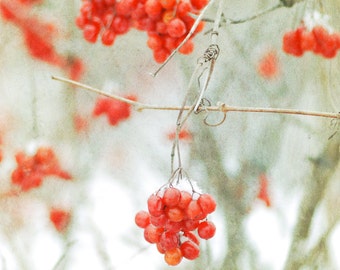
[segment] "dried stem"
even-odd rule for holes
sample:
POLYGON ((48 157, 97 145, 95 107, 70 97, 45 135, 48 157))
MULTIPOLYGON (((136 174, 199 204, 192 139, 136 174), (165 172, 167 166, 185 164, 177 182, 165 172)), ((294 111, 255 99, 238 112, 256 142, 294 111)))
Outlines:
MULTIPOLYGON (((218 106, 209 106, 204 109, 208 112, 221 112, 225 113, 232 112, 264 113, 286 114, 293 115, 299 115, 321 117, 327 118, 340 119, 340 113, 328 112, 312 111, 292 109, 274 108, 249 107, 233 106, 228 106, 223 103, 218 106)), ((154 110, 177 111, 182 110, 187 111, 192 110, 192 106, 169 106, 155 105, 147 104, 135 101, 116 95, 107 93, 103 91, 81 83, 75 81, 60 77, 56 76, 52 76, 52 79, 67 83, 76 86, 94 93, 118 100, 129 104, 135 107, 136 111, 149 110, 154 110)))

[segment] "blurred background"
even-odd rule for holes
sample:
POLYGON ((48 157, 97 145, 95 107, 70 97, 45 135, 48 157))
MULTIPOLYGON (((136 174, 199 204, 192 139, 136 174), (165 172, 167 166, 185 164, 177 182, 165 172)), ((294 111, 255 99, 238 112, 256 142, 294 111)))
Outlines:
MULTIPOLYGON (((203 31, 193 37, 194 49, 190 55, 176 54, 155 78, 149 75, 160 66, 147 44, 148 34, 133 27, 128 33, 117 36, 112 46, 104 46, 99 39, 95 43, 86 41, 82 30, 75 22, 85 1, 98 3, 102 1, 59 0, 1 0, 0 43, 0 270, 77 269, 172 269, 155 247, 144 240, 143 231, 135 225, 134 218, 138 211, 147 209, 146 199, 168 181, 171 173, 171 152, 178 111, 149 110, 137 111, 127 105, 116 112, 128 111, 127 115, 111 123, 107 112, 100 112, 100 95, 51 79, 55 76, 73 79, 112 94, 134 97, 138 102, 156 105, 181 105, 197 62, 211 43, 209 31, 213 26, 219 1, 214 2, 203 17, 206 21, 203 31)), ((201 241, 201 256, 195 261, 184 260, 175 269, 340 269, 339 251, 340 229, 340 169, 339 164, 340 120, 307 116, 229 112, 223 124, 213 128, 203 124, 205 112, 189 117, 180 139, 180 146, 183 168, 202 191, 212 194, 217 202, 217 209, 209 218, 217 227, 215 238, 201 241)), ((278 5, 279 1, 245 1, 229 0, 224 3, 222 21, 217 40, 220 50, 205 97, 214 105, 220 102, 233 106, 286 108, 336 113, 340 111, 340 57, 327 58, 309 51, 298 57, 283 51, 283 35, 305 25, 321 25, 330 33, 340 32, 340 1, 334 0, 288 1, 292 7, 280 7, 243 23, 233 24, 233 20, 246 19, 278 5)), ((207 119, 213 123, 220 121, 221 113, 210 113, 207 119)), ((192 88, 199 93, 199 84, 196 78, 192 88)))

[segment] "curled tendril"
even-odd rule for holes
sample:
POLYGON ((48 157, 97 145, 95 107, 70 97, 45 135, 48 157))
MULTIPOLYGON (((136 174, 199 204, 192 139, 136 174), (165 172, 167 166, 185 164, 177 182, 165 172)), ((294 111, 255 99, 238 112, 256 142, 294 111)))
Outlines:
POLYGON ((221 113, 222 111, 223 115, 223 116, 221 120, 215 123, 209 123, 207 119, 208 119, 209 115, 209 114, 208 112, 206 116, 203 121, 205 125, 212 127, 216 127, 221 125, 225 122, 227 114, 227 113, 228 112, 224 111, 224 107, 225 105, 224 103, 220 103, 219 105, 218 103, 220 110, 221 113))
POLYGON ((210 44, 209 46, 204 53, 203 56, 198 59, 198 63, 201 64, 209 62, 218 58, 220 50, 218 45, 216 44, 210 44))
POLYGON ((220 112, 224 113, 223 114, 223 116, 221 120, 215 123, 210 123, 208 120, 210 113, 206 108, 211 106, 211 101, 206 98, 203 98, 200 103, 199 106, 195 112, 197 114, 203 111, 207 114, 206 115, 203 121, 205 125, 212 127, 216 127, 222 124, 223 124, 226 119, 226 111, 224 111, 224 108, 225 104, 223 103, 218 104, 220 108, 220 112))

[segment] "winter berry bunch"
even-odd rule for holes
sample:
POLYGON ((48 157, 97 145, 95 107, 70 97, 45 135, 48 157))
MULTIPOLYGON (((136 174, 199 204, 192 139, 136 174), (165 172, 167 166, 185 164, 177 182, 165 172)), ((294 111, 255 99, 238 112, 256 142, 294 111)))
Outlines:
POLYGON ((147 201, 148 211, 139 211, 135 217, 135 222, 139 228, 144 229, 144 237, 146 241, 152 244, 156 244, 158 251, 162 254, 164 254, 164 258, 167 264, 174 266, 180 263, 183 257, 189 260, 193 260, 199 257, 200 253, 199 243, 200 244, 199 238, 204 239, 209 239, 214 236, 216 228, 213 222, 207 220, 207 215, 215 211, 216 203, 213 197, 209 194, 200 194, 194 191, 183 190, 180 186, 175 187, 170 183, 149 197, 147 201))
MULTIPOLYGON (((83 30, 84 39, 94 44, 100 36, 102 44, 109 46, 113 44, 117 36, 125 34, 132 28, 147 32, 148 37, 147 46, 153 50, 153 54, 155 61, 160 63, 164 61, 170 54, 183 40, 189 32, 195 21, 190 14, 197 14, 208 2, 208 0, 125 0, 118 1, 113 0, 85 0, 82 4, 79 15, 76 19, 76 25, 83 30)), ((194 45, 191 38, 180 48, 180 53, 185 54, 189 54, 193 51, 194 45)), ((201 23, 193 35, 199 32, 203 29, 203 23, 201 23)))
POLYGON ((39 16, 33 11, 36 5, 42 3, 44 0, 2 0, 0 3, 0 15, 3 20, 16 26, 22 32, 23 42, 29 53, 32 58, 42 61, 51 65, 59 67, 65 70, 71 79, 78 80, 84 72, 84 64, 81 59, 72 55, 65 55, 58 52, 56 45, 56 40, 58 36, 58 26, 39 16))
POLYGON ((305 51, 310 51, 316 54, 321 55, 326 58, 334 58, 340 48, 340 33, 331 33, 326 29, 322 26, 315 26, 310 32, 306 27, 302 26, 293 31, 287 32, 283 37, 283 50, 287 53, 299 57, 303 55, 305 51))
POLYGON ((283 51, 289 54, 299 57, 303 55, 305 51, 310 51, 314 53, 322 56, 325 58, 334 58, 340 48, 340 33, 334 32, 328 22, 329 16, 320 13, 316 11, 312 13, 306 13, 302 21, 301 26, 294 30, 289 32, 285 33, 283 37, 283 51))
POLYGON ((72 179, 72 176, 61 168, 59 161, 52 148, 48 147, 39 147, 34 155, 29 155, 24 152, 18 152, 15 157, 17 165, 15 169, 12 173, 11 179, 13 184, 19 185, 22 191, 27 191, 34 188, 41 186, 44 178, 50 176, 54 176, 66 180, 72 179))

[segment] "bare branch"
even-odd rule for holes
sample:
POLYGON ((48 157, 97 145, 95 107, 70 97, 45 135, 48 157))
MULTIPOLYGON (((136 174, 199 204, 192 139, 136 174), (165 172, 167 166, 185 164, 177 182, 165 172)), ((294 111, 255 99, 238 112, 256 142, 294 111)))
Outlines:
MULTIPOLYGON (((209 106, 205 108, 206 111, 211 112, 221 112, 225 113, 232 112, 264 113, 286 114, 295 115, 299 115, 321 117, 327 118, 340 119, 340 114, 338 113, 314 111, 300 110, 293 109, 275 108, 248 107, 232 106, 228 106, 222 103, 218 106, 209 106)), ((136 111, 149 110, 167 110, 174 111, 185 110, 187 111, 192 110, 192 106, 175 106, 153 105, 142 103, 135 101, 116 95, 107 93, 103 91, 81 83, 68 79, 56 76, 52 76, 52 79, 67 83, 76 86, 94 93, 118 100, 129 104, 135 107, 136 111)))

